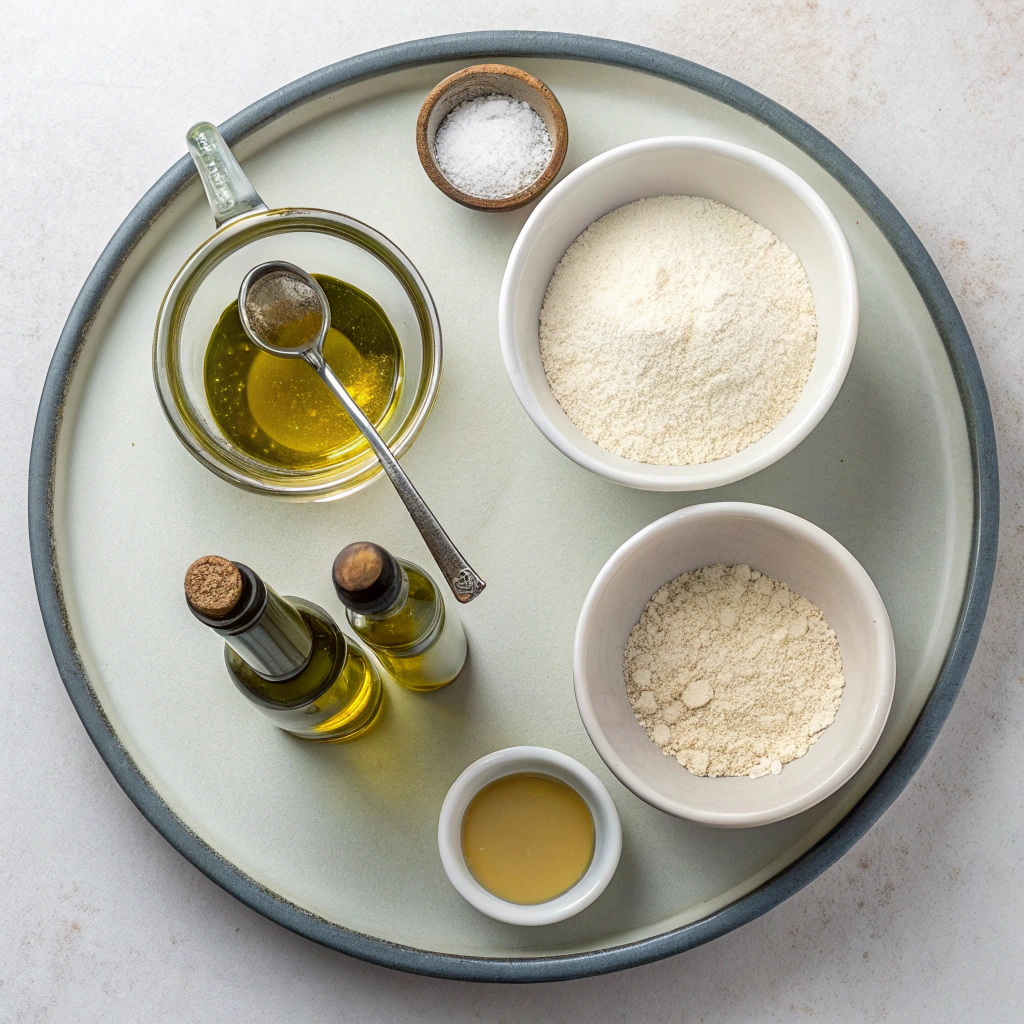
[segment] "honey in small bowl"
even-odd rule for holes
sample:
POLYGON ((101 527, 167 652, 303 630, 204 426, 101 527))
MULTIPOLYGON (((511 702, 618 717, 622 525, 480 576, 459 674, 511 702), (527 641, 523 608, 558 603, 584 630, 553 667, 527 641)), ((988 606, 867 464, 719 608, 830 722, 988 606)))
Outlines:
MULTIPOLYGON (((204 380, 207 400, 215 422, 232 445, 259 461, 294 470, 321 469, 358 454, 368 446, 366 440, 311 367, 304 360, 283 358, 259 350, 245 335, 235 302, 225 309, 211 337, 205 357, 204 380)), ((323 289, 331 307, 331 326, 323 347, 325 359, 379 431, 395 408, 402 376, 401 348, 396 331, 379 304, 363 291, 327 275, 313 275, 323 289)))
POLYGON ((595 849, 595 826, 588 804, 573 788, 558 779, 531 773, 506 775, 482 788, 469 803, 461 823, 461 846, 465 863, 475 880, 491 894, 514 904, 532 905, 548 902, 572 888, 587 872, 595 849))

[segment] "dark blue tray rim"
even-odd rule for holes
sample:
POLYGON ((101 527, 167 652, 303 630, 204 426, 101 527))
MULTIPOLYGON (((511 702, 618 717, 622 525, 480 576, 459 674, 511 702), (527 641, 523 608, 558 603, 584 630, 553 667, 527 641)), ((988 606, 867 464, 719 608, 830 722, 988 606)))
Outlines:
POLYGON ((107 245, 78 295, 58 342, 43 388, 32 441, 28 502, 30 543, 37 596, 56 665, 86 730, 124 791, 168 842, 212 880, 258 913, 312 940, 365 961, 408 972, 451 979, 499 982, 530 982, 575 979, 646 964, 702 944, 760 916, 801 889, 847 852, 895 800, 922 762, 954 704, 978 643, 993 580, 997 545, 999 497, 996 445, 989 401, 976 354, 953 299, 927 251, 898 211, 857 165, 818 131, 777 103, 730 78, 679 57, 623 42, 573 34, 513 31, 488 31, 434 37, 386 47, 330 65, 269 94, 225 122, 220 128, 231 145, 295 107, 347 85, 406 68, 446 61, 541 57, 588 61, 637 70, 691 87, 757 118, 805 151, 839 181, 867 211, 895 249, 920 292, 945 345, 964 408, 972 460, 975 513, 966 591, 952 640, 934 690, 903 746, 851 813, 815 847, 769 882, 715 914, 658 936, 604 950, 540 958, 478 958, 419 950, 351 931, 309 913, 259 885, 194 834, 163 801, 125 751, 96 698, 77 651, 65 610, 55 553, 53 501, 57 473, 56 452, 65 400, 78 356, 98 307, 126 258, 162 210, 196 175, 187 155, 174 164, 142 198, 107 245))

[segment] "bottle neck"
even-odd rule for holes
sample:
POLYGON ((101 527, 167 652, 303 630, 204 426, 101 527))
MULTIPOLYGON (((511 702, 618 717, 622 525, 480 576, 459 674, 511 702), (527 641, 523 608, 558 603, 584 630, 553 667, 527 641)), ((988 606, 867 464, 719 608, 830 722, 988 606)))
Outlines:
POLYGON ((379 621, 387 619, 400 612, 404 607, 408 600, 410 586, 408 575, 401 560, 395 559, 400 577, 400 584, 397 596, 389 606, 377 612, 369 614, 353 609, 353 614, 370 621, 379 621))
POLYGON ((218 620, 201 614, 192 609, 194 615, 224 638, 226 642, 252 670, 267 681, 277 682, 295 675, 308 664, 313 648, 313 640, 308 628, 295 608, 265 584, 250 568, 234 562, 243 578, 243 591, 234 611, 225 618, 218 620))

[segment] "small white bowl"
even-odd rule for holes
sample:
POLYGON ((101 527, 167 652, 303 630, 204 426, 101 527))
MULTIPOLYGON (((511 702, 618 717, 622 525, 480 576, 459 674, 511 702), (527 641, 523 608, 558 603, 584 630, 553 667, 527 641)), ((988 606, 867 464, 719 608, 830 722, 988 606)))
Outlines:
POLYGON ((893 631, 882 599, 865 570, 841 544, 818 527, 790 513, 763 505, 730 502, 695 505, 658 519, 621 546, 605 564, 588 593, 577 626, 574 649, 575 693, 581 717, 600 756, 623 784, 644 801, 674 816, 720 827, 748 827, 778 821, 808 809, 842 787, 864 763, 880 736, 891 706, 896 681, 893 631), (715 563, 744 564, 788 585, 819 608, 838 638, 846 683, 837 717, 804 756, 786 764, 780 775, 758 778, 695 776, 656 746, 634 716, 624 685, 623 656, 628 636, 655 590, 685 572, 715 563))
POLYGON ((450 881, 460 894, 479 911, 497 920, 511 924, 533 926, 550 924, 571 917, 589 906, 604 890, 615 872, 621 852, 621 826, 616 808, 605 787, 593 772, 565 754, 538 746, 516 746, 489 754, 467 767, 453 784, 444 800, 439 819, 438 842, 442 863, 450 881), (565 782, 585 800, 593 819, 595 830, 595 848, 589 869, 574 886, 551 901, 530 905, 515 904, 496 897, 478 883, 467 868, 462 852, 461 833, 463 817, 472 798, 484 787, 502 777, 523 773, 540 774, 565 782))
POLYGON ((806 182, 784 165, 755 151, 726 142, 700 137, 665 137, 639 141, 610 150, 579 167, 548 192, 529 217, 512 250, 503 279, 499 301, 499 333, 506 370, 517 395, 532 420, 553 445, 584 468, 623 485, 652 490, 678 491, 710 488, 742 479, 772 464, 799 444, 826 414, 844 382, 855 347, 859 310, 855 268, 846 238, 828 206, 806 182), (703 196, 735 208, 772 231, 793 250, 805 268, 815 304, 819 329, 815 361, 809 379, 793 410, 765 437, 733 456, 700 465, 660 466, 635 462, 607 452, 585 436, 567 417, 550 391, 539 350, 539 314, 550 278, 566 249, 589 225, 611 211, 634 200, 670 194, 703 196))

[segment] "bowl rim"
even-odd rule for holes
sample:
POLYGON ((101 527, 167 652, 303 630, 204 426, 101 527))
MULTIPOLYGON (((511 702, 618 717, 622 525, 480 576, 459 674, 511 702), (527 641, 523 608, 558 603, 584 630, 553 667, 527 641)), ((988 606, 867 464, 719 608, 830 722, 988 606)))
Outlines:
POLYGON ((434 185, 452 200, 468 208, 484 212, 505 212, 517 209, 533 201, 547 189, 561 169, 568 148, 568 123, 561 105, 555 95, 543 81, 523 69, 508 64, 484 63, 463 68, 446 77, 432 89, 422 103, 416 122, 416 146, 422 167, 434 185), (454 89, 463 88, 474 79, 487 76, 511 78, 537 97, 550 116, 554 127, 551 158, 540 176, 518 192, 502 198, 484 198, 464 191, 452 183, 443 173, 437 163, 434 151, 434 138, 428 125, 435 106, 454 89))
MULTIPOLYGON (((659 136, 628 143, 601 153, 576 168, 551 189, 532 212, 512 247, 500 288, 498 318, 500 344, 508 378, 522 406, 538 428, 557 449, 584 468, 608 480, 639 489, 674 491, 707 489, 735 482, 762 470, 785 456, 811 433, 830 408, 843 385, 853 357, 859 325, 859 295, 855 267, 847 239, 829 206, 803 178, 784 164, 753 149, 722 140, 700 136, 659 136), (679 466, 662 466, 635 462, 602 450, 595 443, 591 452, 566 435, 559 421, 551 419, 535 399, 534 377, 528 374, 519 358, 515 321, 515 298, 535 242, 562 201, 584 181, 638 155, 662 152, 669 150, 700 151, 744 163, 772 177, 805 204, 822 228, 838 263, 842 305, 839 339, 832 366, 814 402, 801 419, 755 457, 748 454, 753 445, 725 458, 702 464, 679 466)), ((778 434, 780 424, 764 438, 778 434)), ((536 387, 547 388, 546 379, 536 387)))
POLYGON ((640 799, 675 817, 719 827, 750 827, 780 821, 810 808, 841 788, 863 766, 878 742, 889 714, 895 689, 895 647, 891 623, 880 594, 863 566, 840 542, 818 526, 790 512, 770 506, 744 502, 712 502, 690 506, 665 515, 633 535, 612 554, 597 575, 583 603, 574 638, 573 657, 574 690, 581 719, 598 754, 620 782, 640 799), (868 685, 873 687, 872 710, 849 753, 830 775, 801 793, 765 808, 743 811, 709 811, 663 793, 643 781, 621 757, 601 725, 591 697, 586 665, 586 652, 597 608, 611 586, 614 576, 655 537, 691 528, 702 519, 741 518, 774 525, 834 559, 843 568, 845 585, 856 590, 871 609, 878 637, 877 649, 868 685))
POLYGON ((606 888, 617 868, 622 846, 621 824, 615 804, 603 783, 591 770, 562 752, 541 746, 521 745, 493 751, 466 767, 447 791, 438 819, 438 847, 443 867, 451 883, 463 898, 483 914, 505 923, 528 926, 551 924, 572 917, 593 903, 606 888), (587 802, 595 827, 595 850, 590 864, 581 879, 567 891, 547 902, 529 905, 511 903, 492 894, 473 878, 465 862, 461 847, 461 822, 470 801, 485 786, 500 778, 526 772, 547 773, 571 786, 587 802))
POLYGON ((375 228, 338 211, 317 208, 281 207, 249 213, 229 220, 213 232, 191 254, 175 274, 162 299, 154 330, 152 349, 152 374, 160 405, 171 428, 187 451, 207 469, 243 490, 291 501, 326 501, 349 496, 368 487, 383 475, 381 465, 372 452, 354 464, 305 471, 262 469, 259 475, 244 464, 258 465, 251 457, 239 455, 239 466, 222 459, 187 398, 183 400, 175 391, 180 377, 176 356, 178 344, 175 334, 203 279, 237 248, 259 233, 275 234, 289 230, 331 232, 366 251, 386 267, 404 289, 417 314, 424 357, 419 381, 414 382, 421 396, 389 444, 396 456, 406 451, 419 435, 435 403, 443 366, 443 343, 439 316, 432 295, 415 265, 395 243, 375 228))

